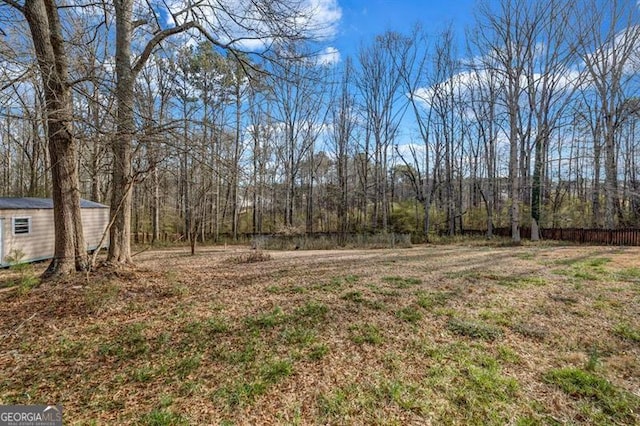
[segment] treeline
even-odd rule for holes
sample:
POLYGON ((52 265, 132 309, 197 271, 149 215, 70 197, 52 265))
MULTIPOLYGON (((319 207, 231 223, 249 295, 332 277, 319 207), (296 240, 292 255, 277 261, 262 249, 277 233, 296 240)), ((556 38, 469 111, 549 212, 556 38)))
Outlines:
MULTIPOLYGON (((280 46, 278 59, 211 47, 210 43, 163 44, 154 49, 136 76, 129 106, 135 118, 131 144, 131 168, 125 176, 131 193, 131 228, 134 233, 180 233, 192 240, 251 232, 351 232, 379 230, 453 234, 467 228, 511 227, 512 239, 520 240, 519 227, 532 227, 532 239, 537 239, 539 227, 569 227, 612 228, 640 226, 640 150, 636 128, 639 121, 640 24, 636 2, 593 0, 551 0, 547 1, 503 0, 479 5, 474 26, 465 33, 464 42, 448 28, 434 35, 418 25, 404 33, 389 32, 363 42, 356 55, 337 61, 331 50, 317 54, 299 40, 280 46)), ((118 92, 113 88, 114 65, 103 57, 113 41, 107 28, 85 43, 82 54, 70 61, 72 71, 82 77, 73 82, 73 128, 82 197, 113 204, 114 173, 120 160, 112 147, 118 136, 118 92)), ((36 67, 0 80, 0 191, 7 196, 49 196, 51 157, 48 149, 46 100, 36 67)), ((20 70, 18 59, 1 50, 6 62, 20 70)))

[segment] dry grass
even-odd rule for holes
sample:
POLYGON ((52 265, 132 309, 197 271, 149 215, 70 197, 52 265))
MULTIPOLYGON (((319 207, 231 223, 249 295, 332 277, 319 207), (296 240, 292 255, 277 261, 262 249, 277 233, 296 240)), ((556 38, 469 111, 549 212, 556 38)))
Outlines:
MULTIPOLYGON (((494 247, 456 245, 392 250, 312 251, 270 252, 268 261, 250 262, 250 250, 205 248, 193 258, 181 250, 148 251, 139 256, 136 271, 98 271, 89 277, 44 284, 25 293, 5 288, 0 291, 0 404, 55 403, 64 405, 66 424, 532 424, 631 424, 640 422, 640 249, 577 247, 494 247)), ((15 279, 11 271, 1 271, 0 283, 15 279)))

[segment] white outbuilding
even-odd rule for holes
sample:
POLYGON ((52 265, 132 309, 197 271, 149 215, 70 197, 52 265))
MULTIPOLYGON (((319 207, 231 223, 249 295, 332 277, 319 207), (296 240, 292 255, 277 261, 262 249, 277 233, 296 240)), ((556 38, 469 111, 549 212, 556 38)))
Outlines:
MULTIPOLYGON (((12 264, 7 257, 15 257, 15 253, 21 253, 20 262, 31 262, 53 258, 55 245, 53 203, 52 199, 40 198, 8 198, 0 197, 0 266, 4 267, 12 264)), ((109 221, 109 206, 86 200, 81 200, 82 219, 84 236, 88 251, 96 250, 109 221)), ((106 237, 102 247, 108 247, 108 239, 106 237)))

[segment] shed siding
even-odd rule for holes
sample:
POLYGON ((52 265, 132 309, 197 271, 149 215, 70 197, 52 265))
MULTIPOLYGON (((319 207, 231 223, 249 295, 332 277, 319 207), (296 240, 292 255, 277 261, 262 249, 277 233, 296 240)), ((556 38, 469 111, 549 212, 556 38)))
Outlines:
MULTIPOLYGON (((0 210, 0 217, 4 219, 2 223, 3 229, 2 253, 4 257, 0 262, 2 266, 7 266, 6 256, 11 255, 13 250, 18 249, 25 253, 20 260, 27 261, 46 259, 53 257, 55 240, 52 209, 12 209, 8 210, 0 210), (13 217, 31 217, 31 233, 25 234, 13 235, 12 222, 13 217)), ((109 208, 90 208, 82 210, 82 215, 84 235, 88 250, 96 249, 109 220, 109 208)), ((108 238, 103 244, 103 248, 108 246, 108 238)))
MULTIPOLYGON (((109 209, 104 208, 102 209, 82 209, 82 217, 84 237, 88 250, 96 250, 109 221, 109 209)), ((109 241, 108 234, 103 243, 102 247, 107 247, 109 241)))
POLYGON ((14 250, 19 249, 23 254, 21 260, 29 260, 50 257, 54 251, 54 234, 52 210, 48 209, 26 209, 24 210, 6 210, 1 212, 0 215, 5 218, 4 223, 4 253, 5 257, 13 254, 14 250), (15 217, 31 217, 31 232, 28 234, 13 235, 12 220, 15 217))

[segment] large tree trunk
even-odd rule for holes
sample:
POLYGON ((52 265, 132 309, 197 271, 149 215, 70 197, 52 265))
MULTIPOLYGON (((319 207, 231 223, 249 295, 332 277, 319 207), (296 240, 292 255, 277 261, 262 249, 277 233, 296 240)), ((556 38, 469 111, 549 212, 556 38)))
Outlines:
POLYGON ((86 247, 84 241, 81 218, 79 183, 77 165, 77 152, 72 131, 72 105, 68 81, 68 71, 67 60, 62 37, 62 28, 60 23, 56 5, 52 0, 27 0, 23 9, 30 29, 41 75, 46 103, 47 119, 47 133, 51 166, 55 243, 54 258, 44 275, 49 276, 72 273, 76 270, 84 270, 87 265, 86 247))
POLYGON ((108 257, 108 261, 114 263, 131 263, 130 240, 131 211, 132 203, 131 197, 132 177, 131 170, 132 142, 135 128, 134 117, 134 98, 133 94, 134 76, 131 65, 132 10, 133 6, 132 0, 117 0, 115 4, 116 16, 116 77, 117 125, 116 136, 112 142, 113 160, 111 209, 110 214, 113 224, 110 230, 110 241, 108 257))

